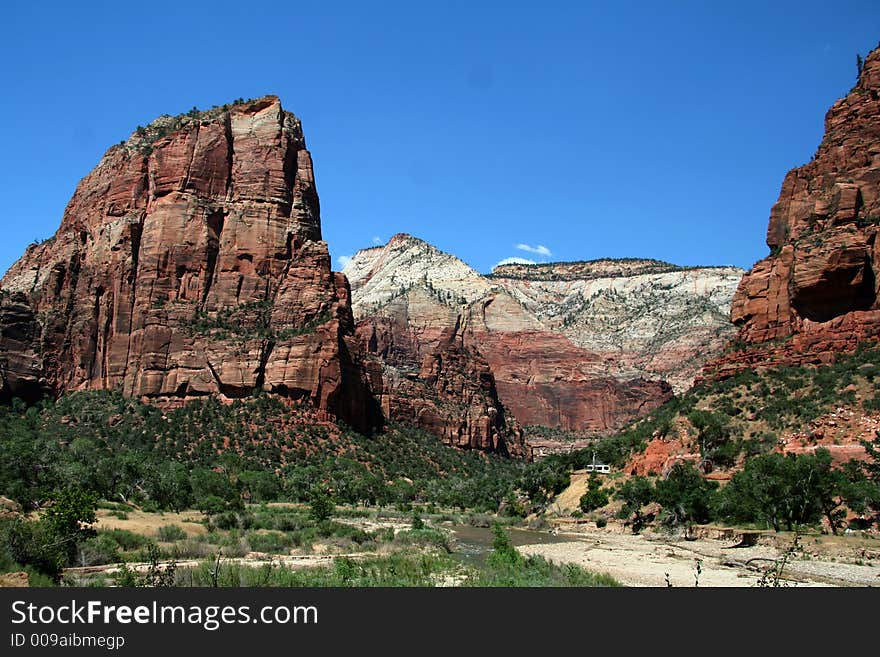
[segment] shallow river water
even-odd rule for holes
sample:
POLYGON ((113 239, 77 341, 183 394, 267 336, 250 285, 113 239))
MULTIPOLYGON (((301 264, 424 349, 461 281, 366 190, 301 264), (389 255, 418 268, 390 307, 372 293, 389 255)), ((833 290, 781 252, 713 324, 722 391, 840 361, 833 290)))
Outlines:
MULTIPOLYGON (((493 532, 491 527, 475 527, 468 525, 456 525, 451 528, 455 541, 454 554, 464 562, 476 566, 481 566, 492 547, 493 539, 493 532)), ((538 544, 570 542, 575 539, 570 537, 558 536, 545 532, 515 528, 506 528, 506 532, 515 546, 538 544)))

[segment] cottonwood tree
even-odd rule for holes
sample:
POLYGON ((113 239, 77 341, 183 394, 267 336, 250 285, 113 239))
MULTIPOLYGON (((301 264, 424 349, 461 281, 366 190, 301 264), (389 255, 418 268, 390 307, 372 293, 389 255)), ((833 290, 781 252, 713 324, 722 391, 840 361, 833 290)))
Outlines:
POLYGON ((579 501, 580 509, 585 513, 587 513, 607 505, 609 501, 609 495, 607 490, 602 487, 601 480, 594 473, 589 476, 587 491, 581 497, 579 501))
POLYGON ((722 514, 735 520, 768 522, 777 532, 784 526, 790 532, 798 526, 818 522, 823 516, 828 522, 833 533, 840 529, 847 505, 858 507, 860 496, 864 497, 864 480, 848 471, 833 467, 831 456, 827 449, 818 449, 815 453, 802 455, 773 453, 748 459, 743 470, 735 475, 723 491, 721 507, 722 514))
POLYGON ((654 500, 654 487, 646 477, 640 476, 633 476, 622 485, 614 493, 615 499, 623 500, 624 504, 619 514, 621 518, 631 517, 633 533, 638 533, 644 524, 645 519, 641 512, 641 508, 654 500))
POLYGON ((681 462, 675 464, 665 479, 658 481, 655 487, 654 498, 663 508, 668 522, 672 525, 709 522, 712 516, 713 502, 717 487, 717 483, 704 479, 691 463, 681 462))

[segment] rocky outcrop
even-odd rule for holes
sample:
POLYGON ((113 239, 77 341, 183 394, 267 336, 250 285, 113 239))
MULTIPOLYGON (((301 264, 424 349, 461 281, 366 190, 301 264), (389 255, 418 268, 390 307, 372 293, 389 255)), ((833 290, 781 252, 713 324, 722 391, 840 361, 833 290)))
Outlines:
POLYGON ((503 292, 491 296, 467 308, 464 314, 465 340, 484 356, 492 369, 502 402, 522 424, 554 427, 577 432, 602 432, 620 427, 642 414, 654 409, 672 396, 672 389, 666 382, 639 377, 623 379, 612 375, 600 355, 584 350, 563 335, 546 329, 533 319, 507 294, 503 292))
POLYGON ((310 401, 319 409, 364 429, 377 422, 355 335, 347 279, 331 271, 327 246, 321 239, 320 213, 311 160, 298 118, 283 109, 277 97, 269 97, 175 117, 163 116, 108 151, 96 168, 80 182, 54 237, 34 246, 3 276, 0 312, 0 368, 3 394, 32 395, 93 388, 118 389, 129 395, 172 404, 203 395, 247 396, 256 388, 310 401))
POLYGON ((44 395, 48 387, 42 360, 39 354, 39 347, 41 335, 41 326, 36 320, 26 294, 21 293, 11 294, 0 292, 0 399, 7 401, 13 395, 29 401, 34 401, 44 395))
POLYGON ((625 470, 628 474, 644 476, 654 475, 667 476, 676 463, 683 462, 699 467, 701 459, 698 446, 695 446, 680 438, 653 437, 647 444, 644 450, 633 455, 626 465, 625 470))
POLYGON ((386 416, 394 421, 421 428, 440 437, 447 444, 461 448, 482 450, 531 459, 531 454, 524 441, 522 432, 513 418, 506 417, 504 408, 499 400, 494 377, 487 363, 480 354, 465 346, 456 326, 440 335, 435 343, 428 347, 414 336, 405 322, 386 317, 370 317, 358 323, 357 334, 372 356, 369 367, 373 393, 380 400, 386 416))
MULTIPOLYGON (((705 359, 725 344, 732 330, 727 316, 730 300, 742 271, 732 268, 682 268, 656 261, 628 260, 529 266, 514 265, 497 268, 491 276, 482 276, 460 260, 410 235, 395 235, 387 245, 359 251, 343 271, 351 280, 354 312, 360 323, 373 325, 379 319, 394 327, 395 345, 420 359, 433 353, 450 331, 461 336, 462 345, 488 363, 502 404, 522 425, 543 425, 576 431, 599 432, 615 429, 669 399, 673 391, 663 379, 666 375, 684 388, 705 359)), ((363 335, 365 347, 376 354, 380 338, 363 335)))
POLYGON ((731 319, 739 327, 738 340, 731 353, 707 366, 707 375, 724 376, 749 367, 778 364, 825 363, 867 341, 876 341, 880 335, 880 244, 876 243, 880 226, 880 49, 867 56, 855 87, 832 106, 825 117, 825 136, 812 161, 787 173, 778 200, 771 210, 766 240, 772 254, 760 262, 743 278, 732 304, 731 319))
POLYGON ((0 496, 0 519, 21 517, 22 509, 20 504, 13 500, 4 496, 0 496))

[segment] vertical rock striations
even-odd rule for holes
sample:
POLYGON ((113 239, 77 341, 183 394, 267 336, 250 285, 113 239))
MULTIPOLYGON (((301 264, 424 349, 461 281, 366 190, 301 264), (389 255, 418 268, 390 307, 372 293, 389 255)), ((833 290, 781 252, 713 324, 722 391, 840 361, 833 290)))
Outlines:
POLYGON ((787 173, 778 200, 771 210, 766 240, 772 254, 755 265, 742 280, 732 304, 731 318, 739 328, 736 350, 705 368, 708 375, 724 376, 753 365, 774 364, 822 363, 832 361, 837 354, 854 350, 861 342, 880 338, 880 244, 876 243, 880 226, 880 48, 867 56, 855 87, 832 106, 825 117, 825 135, 812 161, 787 173))
POLYGON ((400 317, 373 316, 359 321, 356 332, 371 357, 368 366, 373 393, 380 401, 386 416, 398 422, 421 428, 441 438, 445 443, 459 448, 483 450, 512 456, 531 458, 531 450, 526 446, 522 432, 514 419, 506 415, 505 409, 499 398, 495 379, 488 363, 477 351, 465 345, 457 323, 441 333, 436 342, 429 346, 421 342, 400 317))
POLYGON ((311 161, 298 118, 283 109, 275 96, 175 117, 164 116, 135 132, 127 142, 110 148, 96 168, 80 182, 54 237, 31 247, 3 278, 0 314, 0 367, 3 395, 117 388, 130 395, 171 404, 202 395, 246 396, 257 388, 311 401, 319 409, 365 429, 376 422, 354 329, 346 277, 331 271, 327 246, 321 239, 320 212, 311 161))

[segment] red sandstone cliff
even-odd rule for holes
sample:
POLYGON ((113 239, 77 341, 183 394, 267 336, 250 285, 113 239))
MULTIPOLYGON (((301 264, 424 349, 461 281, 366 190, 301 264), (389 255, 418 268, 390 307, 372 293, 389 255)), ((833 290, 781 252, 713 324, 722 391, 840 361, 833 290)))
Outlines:
POLYGON ((739 328, 737 350, 706 367, 707 375, 724 376, 750 366, 763 365, 831 362, 838 353, 852 351, 865 340, 876 341, 880 335, 880 279, 880 244, 876 243, 880 226, 880 48, 867 57, 855 88, 830 108, 825 119, 825 135, 812 161, 787 173, 779 198, 771 211, 767 235, 771 255, 756 264, 742 280, 732 304, 731 318, 739 328))
POLYGON ((531 451, 525 444, 522 432, 514 419, 506 414, 504 406, 499 399, 495 378, 486 360, 475 350, 465 345, 457 323, 440 333, 430 345, 420 339, 401 316, 393 317, 369 317, 358 322, 356 333, 372 358, 368 365, 373 393, 380 400, 386 416, 395 421, 421 428, 440 437, 447 444, 461 448, 478 449, 531 459, 531 451))
POLYGON ((119 388, 126 394, 172 404, 202 395, 245 396, 257 388, 312 402, 317 408, 364 429, 378 422, 355 337, 346 277, 331 271, 327 246, 321 239, 320 214, 311 160, 298 118, 283 110, 277 97, 270 97, 176 117, 162 116, 124 143, 110 148, 96 168, 80 182, 54 237, 30 248, 3 278, 0 311, 0 394, 31 396, 94 388, 119 388))

